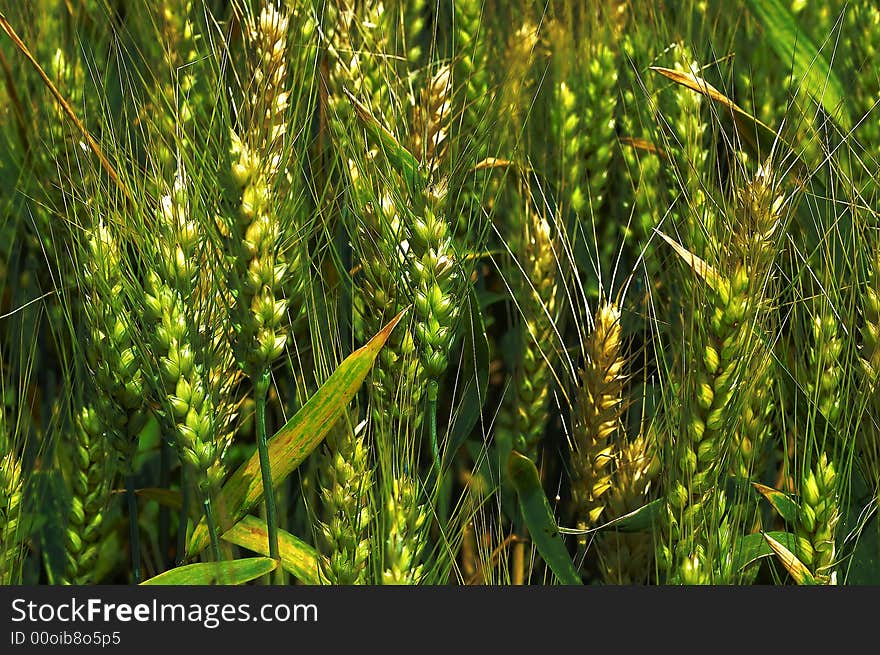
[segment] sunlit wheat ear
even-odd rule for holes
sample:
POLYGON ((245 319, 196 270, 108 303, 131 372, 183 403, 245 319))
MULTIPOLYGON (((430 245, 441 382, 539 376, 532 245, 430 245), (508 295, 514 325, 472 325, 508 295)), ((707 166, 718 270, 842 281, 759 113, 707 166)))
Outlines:
POLYGON ((126 272, 118 237, 108 225, 101 221, 86 235, 83 288, 85 313, 88 328, 86 351, 87 360, 98 394, 94 405, 97 417, 114 453, 118 470, 124 475, 131 474, 138 436, 146 421, 143 375, 136 349, 134 319, 125 303, 126 272))
MULTIPOLYGON (((404 258, 408 237, 400 207, 402 200, 384 179, 386 168, 383 153, 367 142, 346 92, 357 98, 382 124, 397 128, 396 124, 388 121, 390 97, 396 89, 389 46, 396 14, 379 3, 366 6, 367 15, 356 14, 353 7, 341 6, 331 17, 332 32, 328 36, 327 110, 331 134, 347 185, 345 198, 353 219, 346 227, 349 231, 354 257, 360 270, 354 297, 354 326, 357 339, 367 338, 404 307, 406 288, 404 258)), ((393 401, 399 380, 418 376, 418 368, 407 354, 413 351, 412 341, 403 329, 393 332, 373 371, 370 389, 371 411, 381 439, 393 432, 391 421, 409 413, 418 403, 417 397, 398 408, 393 401)))
POLYGON ((284 141, 288 133, 287 114, 290 99, 287 82, 286 45, 288 18, 270 4, 257 18, 248 20, 248 35, 253 52, 255 88, 245 90, 253 95, 249 98, 247 130, 240 134, 232 134, 231 149, 233 187, 228 190, 237 203, 230 227, 233 231, 228 244, 234 254, 229 284, 235 293, 236 355, 242 369, 254 380, 260 377, 282 353, 288 339, 284 320, 289 302, 281 293, 290 268, 282 246, 285 242, 280 220, 273 210, 274 194, 281 170, 284 141))
MULTIPOLYGON (((648 433, 623 442, 619 438, 614 448, 612 483, 607 493, 603 520, 610 521, 637 510, 650 501, 656 492, 655 485, 660 469, 656 439, 650 428, 648 433)), ((603 579, 609 584, 645 584, 654 577, 654 566, 655 536, 650 533, 625 533, 611 530, 599 535, 596 542, 603 579)))
POLYGON ((222 329, 216 322, 217 314, 213 310, 218 281, 207 279, 214 271, 214 263, 206 250, 209 239, 203 234, 194 215, 198 211, 190 201, 188 183, 184 170, 180 165, 172 190, 161 198, 157 221, 163 239, 154 254, 155 268, 147 275, 146 296, 148 325, 149 358, 158 375, 153 379, 152 391, 155 396, 161 423, 176 445, 181 462, 193 471, 216 551, 220 549, 215 535, 216 519, 211 508, 212 497, 218 492, 225 476, 224 457, 232 439, 233 391, 238 373, 222 329))
POLYGON ((609 490, 612 485, 612 461, 615 453, 612 439, 621 427, 622 401, 622 388, 625 377, 620 309, 616 304, 604 301, 595 313, 593 331, 588 335, 585 345, 585 358, 576 393, 572 439, 571 470, 572 507, 579 529, 595 527, 603 515, 609 490))
POLYGON ((821 584, 837 584, 837 574, 834 568, 836 564, 836 529, 840 519, 838 478, 834 465, 823 451, 813 469, 806 472, 801 485, 801 501, 797 529, 797 547, 795 554, 809 569, 821 584))
POLYGON ((671 537, 679 556, 662 550, 660 559, 677 571, 675 576, 697 576, 700 581, 725 580, 731 573, 724 555, 731 526, 725 522, 730 503, 716 483, 730 468, 736 476, 751 477, 772 424, 767 419, 770 354, 766 344, 772 342, 774 287, 770 279, 774 241, 782 221, 782 202, 769 160, 741 189, 729 229, 730 236, 720 242, 718 267, 711 267, 661 234, 701 279, 698 288, 705 289, 705 305, 694 304, 691 324, 703 326, 697 334, 699 352, 686 364, 693 371, 686 376, 683 419, 684 429, 673 448, 674 470, 667 493, 671 537))
POLYGON ((417 158, 432 174, 436 174, 446 162, 449 145, 450 121, 452 106, 452 92, 453 88, 452 69, 449 65, 441 65, 421 90, 419 100, 414 108, 411 135, 412 151, 417 158))
POLYGON ((749 277, 747 296, 739 301, 745 309, 742 354, 751 364, 752 373, 749 380, 744 383, 742 395, 743 412, 741 426, 736 435, 736 447, 733 474, 753 478, 760 472, 763 450, 772 430, 774 374, 771 349, 778 323, 776 315, 779 286, 773 271, 773 259, 782 225, 785 220, 783 202, 769 159, 744 186, 740 193, 732 227, 733 239, 727 257, 734 269, 734 276, 745 274, 749 277))
MULTIPOLYGON (((349 178, 356 204, 354 208, 357 214, 354 249, 362 268, 355 300, 359 313, 359 323, 362 327, 357 337, 362 339, 378 331, 387 319, 403 309, 406 298, 406 273, 407 233, 395 197, 383 189, 375 189, 367 177, 369 170, 362 172, 354 161, 349 160, 349 178), (368 202, 361 199, 372 198, 374 193, 384 194, 375 202, 368 202)), ((411 334, 405 329, 392 334, 379 356, 377 363, 371 374, 373 383, 370 388, 371 410, 376 426, 381 426, 382 434, 393 434, 393 421, 408 415, 419 407, 419 388, 415 383, 420 374, 420 364, 413 355, 415 348, 411 334), (413 398, 404 398, 400 404, 394 400, 400 384, 413 391, 413 398)), ((363 159, 368 164, 376 153, 372 153, 363 159)))

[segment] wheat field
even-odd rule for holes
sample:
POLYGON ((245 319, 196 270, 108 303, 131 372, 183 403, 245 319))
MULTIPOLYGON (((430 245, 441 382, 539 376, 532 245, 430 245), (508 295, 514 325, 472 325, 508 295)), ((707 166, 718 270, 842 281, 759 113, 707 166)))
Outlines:
POLYGON ((876 71, 880 11, 872 0, 550 0, 227 0, 0 0, 0 583, 9 584, 854 585, 880 582, 877 506, 880 498, 880 76, 876 71))

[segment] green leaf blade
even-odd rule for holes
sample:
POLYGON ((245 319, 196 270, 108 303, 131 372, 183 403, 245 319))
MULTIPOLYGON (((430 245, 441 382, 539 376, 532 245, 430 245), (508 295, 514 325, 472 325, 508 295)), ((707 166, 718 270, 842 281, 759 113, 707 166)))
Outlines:
POLYGON ((508 460, 508 469, 519 499, 521 510, 529 532, 540 554, 561 583, 569 585, 581 585, 582 581, 574 565, 563 541, 551 508, 541 485, 537 470, 532 460, 513 450, 508 460))
POLYGON ((739 539, 735 547, 732 566, 734 570, 740 571, 760 559, 776 554, 765 538, 765 534, 788 549, 793 550, 797 548, 796 535, 787 532, 777 531, 749 534, 739 539))
POLYGON ((848 97, 843 85, 820 51, 800 28, 794 16, 779 0, 746 0, 752 14, 756 17, 767 33, 769 45, 784 64, 792 66, 792 73, 803 85, 808 92, 844 130, 849 131, 852 127, 845 100, 848 97))
MULTIPOLYGON (((318 564, 319 556, 315 549, 285 530, 278 529, 279 543, 279 553, 282 567, 302 583, 310 585, 318 585, 322 583, 318 564)), ((268 530, 265 522, 253 516, 247 516, 222 535, 223 539, 233 544, 260 554, 268 556, 268 530)))
POLYGON ((799 507, 797 503, 788 495, 781 491, 766 486, 759 483, 752 483, 755 488, 773 507, 784 521, 794 526, 798 521, 799 507))
MULTIPOLYGON (((277 486, 287 478, 321 442, 359 390, 390 333, 403 317, 405 309, 365 345, 347 357, 308 401, 268 442, 270 466, 273 484, 277 486)), ((261 500, 263 491, 259 454, 255 452, 225 483, 217 499, 218 515, 226 518, 227 529, 241 518, 261 500)), ((209 534, 203 519, 196 528, 190 540, 188 551, 191 555, 208 546, 209 534)))
POLYGON ((162 573, 141 583, 148 586, 159 585, 210 585, 214 584, 233 585, 240 585, 263 576, 275 570, 276 566, 275 560, 267 557, 256 557, 220 562, 204 562, 181 566, 162 573))

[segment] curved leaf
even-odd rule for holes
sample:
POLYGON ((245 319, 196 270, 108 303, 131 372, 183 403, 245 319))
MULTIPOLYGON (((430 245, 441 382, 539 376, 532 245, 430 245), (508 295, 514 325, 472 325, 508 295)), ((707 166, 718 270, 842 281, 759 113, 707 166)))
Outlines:
POLYGON ((651 70, 664 76, 678 84, 707 97, 712 100, 724 106, 735 116, 739 115, 753 122, 766 130, 771 134, 775 134, 773 129, 740 107, 729 98, 704 79, 690 73, 651 65, 651 70))
POLYGON ((612 528, 616 531, 633 533, 638 532, 648 532, 658 528, 658 523, 662 520, 666 499, 660 498, 652 501, 639 508, 605 523, 589 529, 559 528, 560 532, 567 534, 581 535, 612 528))
POLYGON ((741 570, 750 564, 762 558, 774 555, 774 551, 765 538, 765 534, 791 551, 796 548, 796 536, 788 532, 774 531, 774 532, 750 534, 739 539, 733 557, 733 568, 737 571, 741 570))
POLYGON ((753 483, 754 488, 771 504, 783 520, 790 524, 794 524, 798 521, 799 508, 798 504, 788 495, 776 489, 757 483, 753 483))
POLYGON ((847 95, 843 85, 820 51, 800 28, 794 16, 779 0, 746 0, 750 9, 767 33, 767 42, 785 66, 791 65, 793 74, 807 91, 844 130, 849 131, 852 126, 845 102, 847 95))
MULTIPOLYGON (((319 555, 315 549, 285 530, 278 529, 279 551, 282 568, 303 583, 313 585, 322 584, 318 564, 319 555)), ((222 539, 241 547, 268 556, 268 533, 265 521, 253 516, 246 516, 229 530, 222 535, 222 539)))
MULTIPOLYGON (((345 410, 351 400, 360 388, 381 349, 392 331, 407 310, 403 310, 364 346, 347 357, 308 401, 268 442, 271 475, 275 487, 285 480, 320 443, 345 410)), ((262 499, 263 491, 259 454, 255 452, 225 483, 217 498, 218 516, 225 518, 223 524, 227 530, 262 499)), ((206 525, 203 519, 196 528, 189 542, 188 553, 197 552, 208 545, 209 537, 206 525)))
POLYGON ((419 168, 419 163, 415 156, 401 144, 393 134, 373 116, 369 109, 362 103, 347 89, 343 88, 344 93, 352 105, 356 115, 367 132, 374 144, 380 147, 388 160, 400 173, 411 187, 415 187, 416 181, 420 179, 419 168))
POLYGON ((769 533, 764 533, 763 536, 774 553, 798 585, 817 585, 818 583, 809 570, 794 554, 787 546, 773 538, 769 533))
POLYGON ((722 279, 721 275, 709 264, 699 257, 689 251, 670 237, 655 227, 654 231, 665 241, 670 245, 673 249, 692 269, 696 273, 716 292, 719 290, 722 279))
POLYGON ((242 584, 272 572, 276 567, 276 561, 267 557, 256 557, 228 561, 196 563, 182 566, 169 570, 141 583, 141 585, 209 585, 213 584, 234 585, 242 584))
POLYGON ((513 450, 508 459, 508 470, 517 493, 522 514, 532 539, 541 555, 561 583, 579 586, 582 582, 563 541, 551 508, 541 485, 537 470, 532 460, 513 450))

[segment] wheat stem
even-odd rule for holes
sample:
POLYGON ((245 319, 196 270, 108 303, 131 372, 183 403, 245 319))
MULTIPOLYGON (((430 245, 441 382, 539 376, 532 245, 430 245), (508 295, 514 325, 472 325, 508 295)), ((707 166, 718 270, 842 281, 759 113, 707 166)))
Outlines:
POLYGON ((268 540, 269 544, 269 556, 280 562, 278 539, 277 513, 268 448, 266 428, 266 400, 270 382, 270 371, 266 371, 257 378, 254 391, 255 401, 256 434, 263 488, 263 493, 266 507, 268 540))

